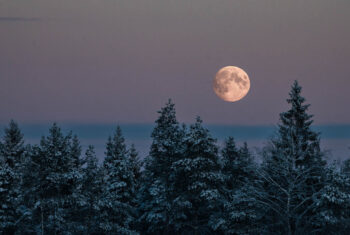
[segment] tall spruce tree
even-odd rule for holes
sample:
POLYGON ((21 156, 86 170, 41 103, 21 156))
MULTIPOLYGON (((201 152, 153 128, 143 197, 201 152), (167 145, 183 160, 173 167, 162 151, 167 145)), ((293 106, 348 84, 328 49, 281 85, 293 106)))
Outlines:
POLYGON ((241 148, 237 148, 233 138, 229 137, 225 142, 225 145, 222 151, 222 160, 223 164, 222 168, 222 172, 225 178, 224 189, 225 200, 223 218, 225 222, 223 229, 226 234, 246 234, 257 233, 259 229, 258 223, 261 216, 258 205, 256 203, 254 197, 250 192, 255 182, 256 178, 255 168, 258 166, 254 163, 246 142, 241 148))
POLYGON ((143 173, 142 185, 140 190, 141 210, 141 216, 140 221, 141 225, 141 229, 150 234, 166 234, 174 232, 173 216, 172 207, 174 196, 172 186, 170 179, 172 165, 183 153, 183 140, 184 134, 176 118, 176 114, 174 104, 169 100, 167 104, 158 112, 160 115, 156 121, 155 120, 156 125, 152 132, 151 136, 153 140, 151 146, 149 156, 146 157, 145 162, 145 169, 143 173))
POLYGON ((171 172, 173 188, 175 196, 173 206, 173 216, 175 231, 179 234, 207 234, 219 231, 224 221, 221 216, 223 203, 222 188, 224 178, 220 171, 220 166, 218 156, 218 149, 215 139, 211 137, 208 130, 202 126, 202 121, 198 116, 194 125, 191 125, 185 137, 185 151, 176 162, 172 164, 171 172))
POLYGON ((98 160, 95 153, 93 145, 89 145, 85 153, 85 160, 84 158, 85 167, 82 169, 83 173, 83 181, 81 190, 84 200, 83 206, 79 212, 81 212, 81 216, 83 219, 82 223, 85 227, 85 234, 99 234, 103 232, 99 227, 100 219, 100 212, 99 201, 102 194, 102 173, 100 168, 98 165, 98 160))
POLYGON ((2 140, 2 146, 0 154, 2 160, 6 162, 8 166, 14 169, 18 169, 21 167, 23 159, 23 155, 25 150, 23 135, 20 130, 17 124, 17 123, 12 120, 11 120, 8 127, 6 128, 5 129, 4 134, 5 134, 2 140))
POLYGON ((225 188, 228 192, 232 192, 241 187, 244 186, 249 179, 255 175, 252 175, 253 166, 253 160, 250 154, 246 143, 239 149, 236 147, 234 139, 230 136, 226 141, 224 147, 222 151, 222 160, 223 164, 222 171, 225 176, 225 188))
POLYGON ((140 211, 140 201, 141 203, 140 195, 140 191, 142 180, 141 182, 142 172, 141 173, 142 162, 138 155, 138 153, 133 143, 128 151, 128 161, 130 161, 130 163, 134 177, 135 181, 135 197, 133 198, 132 199, 130 203, 136 208, 137 208, 135 212, 135 218, 133 222, 132 223, 132 227, 136 229, 134 230, 139 230, 140 228, 140 223, 136 220, 141 216, 140 211))
POLYGON ((106 156, 103 164, 104 176, 103 188, 100 202, 101 214, 101 222, 100 226, 106 233, 127 234, 134 233, 132 226, 134 220, 135 210, 132 201, 135 196, 135 188, 136 184, 131 163, 129 160, 124 138, 122 135, 121 129, 118 125, 113 137, 109 137, 107 144, 106 156))
POLYGON ((29 184, 32 206, 32 222, 34 231, 39 234, 55 234, 69 231, 74 232, 76 228, 72 226, 72 208, 72 197, 75 192, 77 185, 76 167, 74 167, 75 157, 73 157, 72 146, 77 147, 72 140, 72 134, 64 135, 56 123, 50 128, 48 137, 42 137, 40 145, 32 147, 31 162, 28 166, 30 170, 26 180, 30 182, 29 184))
POLYGON ((84 198, 82 193, 83 175, 82 166, 84 162, 81 156, 81 151, 82 151, 79 139, 75 134, 70 141, 68 146, 69 150, 69 154, 68 165, 66 175, 70 180, 70 185, 72 189, 70 195, 67 195, 66 203, 65 204, 69 208, 65 210, 66 226, 68 230, 73 233, 81 233, 85 231, 85 228, 83 224, 83 217, 80 212, 81 209, 85 203, 84 198))
POLYGON ((281 123, 279 125, 278 134, 276 138, 272 140, 271 146, 264 151, 264 161, 262 167, 258 170, 261 181, 256 188, 256 200, 266 207, 266 219, 267 231, 270 233, 277 231, 287 234, 311 233, 319 230, 318 225, 314 224, 317 205, 316 197, 320 194, 324 184, 325 177, 324 170, 325 163, 322 152, 320 150, 319 134, 311 130, 312 116, 307 113, 309 105, 304 104, 305 100, 301 95, 301 88, 295 80, 290 93, 290 98, 286 100, 291 106, 290 110, 280 114, 281 123))
POLYGON ((12 234, 20 228, 22 222, 25 218, 27 216, 28 212, 24 205, 24 193, 22 190, 22 180, 23 176, 22 173, 24 166, 24 158, 25 150, 23 136, 17 124, 11 119, 9 126, 5 130, 5 134, 0 144, 0 230, 5 234, 12 234))

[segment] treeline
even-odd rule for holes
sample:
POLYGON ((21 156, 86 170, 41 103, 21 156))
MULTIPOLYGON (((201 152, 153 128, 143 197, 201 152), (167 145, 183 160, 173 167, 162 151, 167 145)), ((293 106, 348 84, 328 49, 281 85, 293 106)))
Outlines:
POLYGON ((304 105, 305 99, 300 95, 301 87, 295 81, 287 100, 291 107, 288 111, 280 114, 280 121, 277 134, 265 147, 260 155, 260 163, 254 160, 246 144, 237 148, 233 137, 229 137, 222 148, 219 148, 216 141, 202 124, 202 120, 198 117, 194 124, 187 126, 178 122, 175 113, 174 105, 170 100, 160 111, 151 135, 152 141, 149 154, 145 159, 140 160, 134 146, 126 146, 121 129, 117 127, 114 134, 108 139, 103 164, 99 164, 92 145, 83 153, 78 138, 71 134, 65 135, 55 123, 51 128, 47 137, 42 137, 39 145, 25 145, 22 133, 16 123, 11 120, 0 143, 0 228, 3 234, 350 234, 350 160, 345 161, 340 169, 326 163, 324 154, 320 149, 320 135, 312 130, 312 116, 307 113, 309 105, 304 105))

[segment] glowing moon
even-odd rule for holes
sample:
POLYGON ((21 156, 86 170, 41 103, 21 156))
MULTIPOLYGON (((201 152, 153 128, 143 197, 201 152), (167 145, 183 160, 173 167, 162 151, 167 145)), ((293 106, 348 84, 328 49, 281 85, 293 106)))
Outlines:
POLYGON ((232 66, 228 66, 220 69, 216 74, 213 84, 213 88, 217 96, 226 101, 230 102, 234 102, 239 100, 246 96, 250 88, 250 80, 246 72, 238 67, 232 66))

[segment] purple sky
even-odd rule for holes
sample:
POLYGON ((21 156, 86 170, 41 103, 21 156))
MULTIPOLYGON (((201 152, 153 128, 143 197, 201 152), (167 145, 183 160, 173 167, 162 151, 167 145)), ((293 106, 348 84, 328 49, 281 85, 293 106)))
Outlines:
POLYGON ((287 108, 285 100, 293 80, 298 79, 313 113, 317 124, 338 123, 349 123, 350 77, 350 0, 271 1, 223 0, 54 0, 12 0, 0 2, 0 123, 8 122, 11 117, 22 123, 52 122, 105 123, 142 123, 153 122, 157 116, 156 112, 170 97, 175 101, 179 121, 192 122, 197 114, 207 123, 255 125, 260 124, 275 124, 278 120, 278 114, 287 108), (251 78, 251 89, 247 97, 237 103, 228 103, 218 99, 212 89, 212 80, 218 69, 229 64, 243 68, 251 78))

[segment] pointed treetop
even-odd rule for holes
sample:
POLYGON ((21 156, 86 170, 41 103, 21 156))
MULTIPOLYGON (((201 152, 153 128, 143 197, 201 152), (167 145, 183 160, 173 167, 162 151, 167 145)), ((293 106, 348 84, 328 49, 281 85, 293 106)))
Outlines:
POLYGON ((71 133, 70 133, 65 137, 62 132, 61 128, 58 126, 56 122, 50 127, 49 131, 49 135, 46 137, 43 136, 41 141, 44 143, 47 141, 52 142, 53 142, 53 145, 56 146, 54 143, 58 142, 56 141, 61 141, 65 140, 66 141, 71 138, 71 133))
POLYGON ((202 119, 198 116, 196 118, 196 122, 190 126, 189 132, 187 134, 187 144, 189 144, 197 150, 199 151, 203 151, 212 152, 215 156, 218 150, 216 144, 216 139, 212 137, 208 129, 204 127, 203 127, 202 123, 203 123, 202 119))
POLYGON ((211 136, 208 129, 207 129, 202 125, 203 123, 202 118, 201 120, 200 116, 196 116, 195 123, 191 125, 190 124, 190 129, 192 132, 192 134, 198 133, 196 134, 203 133, 199 135, 204 135, 209 137, 210 139, 211 137, 211 136))
POLYGON ((199 117, 201 116, 196 116, 196 120, 195 118, 196 122, 197 123, 202 124, 203 122, 203 120, 199 117))
POLYGON ((243 146, 241 147, 239 151, 241 151, 239 152, 245 156, 251 157, 250 156, 248 145, 247 142, 244 142, 243 146))
POLYGON ((202 120, 200 117, 201 116, 196 116, 195 121, 194 123, 190 125, 190 132, 189 134, 193 133, 192 134, 192 135, 196 133, 199 134, 199 133, 203 133, 204 134, 205 132, 205 135, 209 134, 209 130, 208 130, 202 126, 203 121, 202 120))
POLYGON ((224 146, 221 152, 222 156, 223 170, 223 172, 232 171, 234 164, 238 161, 240 157, 239 155, 239 151, 237 148, 233 137, 229 137, 227 140, 225 140, 224 146))
POLYGON ((95 168, 97 166, 97 162, 98 162, 96 157, 94 147, 93 145, 89 145, 85 153, 85 161, 87 165, 87 168, 92 169, 90 168, 95 168))
POLYGON ((222 150, 222 155, 225 161, 226 160, 233 160, 230 158, 234 157, 237 157, 238 155, 238 150, 235 143, 234 138, 230 136, 225 142, 225 146, 222 150))
POLYGON ((11 145, 16 144, 24 144, 23 135, 21 132, 17 123, 13 120, 11 120, 9 126, 5 128, 5 134, 3 138, 4 139, 4 143, 5 145, 7 144, 11 145))
POLYGON ((173 143, 178 142, 180 129, 179 124, 176 118, 176 114, 174 104, 169 98, 168 104, 167 102, 164 108, 163 106, 159 112, 158 110, 159 115, 158 119, 155 121, 156 125, 152 131, 151 136, 153 140, 151 148, 151 155, 158 155, 157 152, 165 150, 164 148, 170 147, 173 143))
POLYGON ((113 136, 108 138, 107 146, 107 150, 105 153, 107 157, 116 158, 124 158, 126 153, 127 153, 125 142, 125 140, 122 134, 122 131, 119 125, 118 125, 113 136))
POLYGON ((80 142, 77 136, 78 135, 74 135, 72 140, 71 143, 70 149, 71 153, 72 159, 74 166, 79 167, 82 163, 81 158, 80 160, 81 154, 81 147, 80 142))
POLYGON ((69 150, 68 146, 70 145, 69 141, 71 140, 72 136, 71 132, 66 135, 64 135, 61 129, 57 124, 58 123, 53 123, 52 127, 49 130, 49 135, 45 137, 46 136, 42 136, 40 144, 42 147, 46 146, 46 148, 60 149, 63 150, 67 151, 69 150))
POLYGON ((308 128, 313 122, 314 121, 310 119, 314 116, 312 115, 307 114, 307 111, 310 105, 308 104, 302 104, 305 102, 305 98, 301 96, 301 92, 302 88, 297 81, 295 81, 291 88, 289 95, 290 96, 287 100, 288 103, 291 104, 291 109, 286 112, 282 112, 280 115, 280 120, 282 121, 282 125, 287 126, 294 126, 297 128, 302 127, 306 127, 308 128))
POLYGON ((311 126, 313 122, 312 117, 314 116, 307 113, 309 104, 304 104, 305 98, 301 96, 301 87, 297 81, 295 81, 291 88, 289 95, 290 96, 287 102, 292 105, 289 110, 280 114, 280 122, 278 131, 279 137, 275 140, 273 142, 278 151, 282 151, 285 156, 293 156, 293 159, 297 159, 296 164, 298 165, 306 163, 311 164, 314 160, 324 164, 321 160, 321 155, 319 144, 319 133, 312 130, 311 126))
POLYGON ((171 101, 173 100, 169 99, 164 108, 163 106, 160 111, 157 112, 160 114, 159 118, 155 121, 157 125, 161 126, 164 125, 177 125, 178 123, 176 119, 176 117, 175 104, 171 101))
POLYGON ((20 130, 17 124, 17 123, 12 120, 11 119, 9 126, 5 128, 5 134, 3 138, 3 141, 0 141, 0 155, 3 160, 8 163, 10 167, 14 167, 14 166, 19 164, 21 160, 21 157, 24 152, 25 147, 24 146, 24 142, 23 135, 20 130))
POLYGON ((134 144, 131 144, 130 151, 129 149, 129 154, 131 158, 136 158, 138 155, 138 153, 136 149, 134 144))
POLYGON ((134 145, 135 144, 132 144, 129 150, 129 160, 131 164, 135 179, 139 179, 141 176, 141 172, 142 162, 138 156, 138 153, 134 145))
POLYGON ((236 149, 236 145, 233 137, 231 136, 229 136, 225 142, 226 146, 229 146, 235 149, 236 149))
MULTIPOLYGON (((290 98, 286 100, 288 101, 287 102, 292 104, 293 107, 300 107, 302 103, 306 102, 305 101, 305 98, 301 96, 302 87, 301 87, 297 81, 298 80, 295 80, 291 88, 291 90, 289 94, 290 98)), ((307 108, 309 105, 304 106, 307 108)))
POLYGON ((89 145, 86 151, 85 152, 86 157, 90 157, 95 155, 95 149, 93 145, 89 145))

